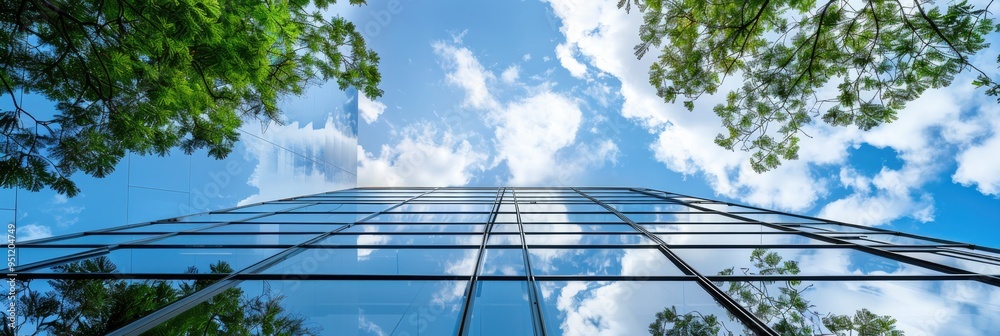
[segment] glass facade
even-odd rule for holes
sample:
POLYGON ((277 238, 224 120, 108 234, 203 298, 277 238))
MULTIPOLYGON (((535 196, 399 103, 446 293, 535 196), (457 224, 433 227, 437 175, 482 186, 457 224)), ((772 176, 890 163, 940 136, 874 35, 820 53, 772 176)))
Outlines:
POLYGON ((248 205, 236 208, 25 242, 17 246, 18 265, 12 276, 18 280, 15 305, 19 334, 201 335, 530 335, 828 335, 832 334, 981 335, 1000 330, 1000 250, 648 189, 632 188, 359 188, 248 205))

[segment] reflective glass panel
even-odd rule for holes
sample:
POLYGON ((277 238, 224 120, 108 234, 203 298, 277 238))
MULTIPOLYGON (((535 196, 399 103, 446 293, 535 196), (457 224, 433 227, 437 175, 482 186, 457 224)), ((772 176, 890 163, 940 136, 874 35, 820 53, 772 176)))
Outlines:
POLYGON ((519 234, 491 234, 489 238, 488 245, 521 245, 521 239, 519 234))
POLYGON ((289 211, 292 212, 315 212, 319 213, 336 212, 376 212, 385 210, 396 203, 370 203, 366 204, 354 203, 324 203, 320 204, 312 205, 289 211))
POLYGON ((582 245, 600 245, 604 244, 615 245, 626 245, 653 244, 653 242, 641 234, 570 234, 572 235, 563 234, 556 235, 550 234, 528 234, 525 238, 528 245, 556 245, 571 241, 575 244, 582 245))
POLYGON ((472 275, 479 249, 332 249, 312 248, 303 251, 263 271, 262 273, 275 274, 346 274, 417 275, 472 275))
POLYGON ((382 224, 358 224, 343 230, 346 232, 471 232, 469 233, 477 232, 481 233, 485 230, 485 225, 457 224, 422 224, 404 225, 382 224))
POLYGON ((771 228, 755 224, 641 224, 641 226, 652 232, 659 233, 682 232, 729 232, 733 233, 748 232, 780 232, 781 230, 771 228))
MULTIPOLYGON (((118 272, 127 273, 161 273, 174 274, 185 273, 192 267, 203 273, 210 271, 210 266, 222 262, 228 265, 235 270, 240 270, 275 254, 281 251, 280 249, 212 248, 143 248, 139 249, 119 249, 113 250, 106 256, 116 268, 118 272)), ((54 273, 53 269, 48 268, 34 271, 40 273, 54 273)))
POLYGON ((668 214, 647 214, 625 213, 625 216, 637 223, 696 223, 700 222, 711 223, 730 223, 745 222, 742 220, 733 218, 718 214, 700 213, 668 214))
POLYGON ((368 214, 331 213, 318 214, 306 213, 280 213, 245 221, 249 222, 288 223, 352 223, 363 218, 368 216, 368 214))
POLYGON ((147 243, 147 245, 252 245, 294 245, 318 236, 318 234, 214 234, 208 235, 186 234, 181 234, 147 243))
POLYGON ((485 250, 484 261, 480 271, 480 275, 505 275, 510 276, 525 275, 525 270, 523 254, 523 250, 519 249, 497 249, 489 248, 485 250))
POLYGON ((794 234, 657 234, 665 243, 672 245, 779 245, 802 244, 829 244, 829 243, 794 234))
POLYGON ((657 321, 657 314, 667 311, 683 320, 695 321, 687 325, 703 325, 710 319, 717 321, 713 326, 721 332, 715 334, 703 329, 691 330, 663 320, 658 331, 663 335, 723 335, 727 329, 738 335, 742 334, 742 324, 736 321, 701 288, 696 283, 685 281, 660 282, 656 281, 630 281, 574 282, 539 281, 543 314, 547 335, 650 335, 650 325, 657 321))
POLYGON ((139 233, 146 232, 176 232, 192 230, 218 224, 219 223, 159 223, 148 225, 124 229, 116 230, 113 232, 135 232, 139 233))
POLYGON ((477 335, 481 336, 492 335, 502 336, 513 335, 533 335, 531 311, 528 298, 527 283, 522 281, 482 281, 477 284, 476 293, 477 297, 472 308, 469 326, 469 335, 477 335))
POLYGON ((944 252, 935 253, 925 252, 907 252, 901 254, 909 255, 920 259, 934 262, 961 269, 982 274, 989 274, 1000 275, 1000 262, 966 256, 959 254, 952 254, 944 252))
POLYGON ((653 276, 684 275, 658 249, 553 249, 531 248, 529 252, 531 266, 535 275, 611 275, 634 276, 653 276))
POLYGON ((463 223, 486 223, 489 219, 489 214, 416 214, 394 213, 383 213, 365 222, 383 223, 394 222, 398 223, 421 222, 463 223))
POLYGON ((902 275, 941 274, 929 269, 907 264, 848 248, 806 249, 702 249, 672 248, 674 252, 701 274, 708 276, 718 274, 723 271, 732 269, 733 275, 749 275, 760 274, 761 269, 777 269, 789 261, 794 261, 801 275, 902 275), (778 261, 769 268, 765 260, 778 261), (777 257, 766 257, 773 252, 777 257), (755 253, 755 250, 764 251, 755 253))
POLYGON ((423 204, 408 203, 389 211, 394 213, 397 212, 491 212, 494 205, 481 203, 477 204, 460 204, 462 203, 446 204, 422 203, 423 204))
POLYGON ((297 203, 267 203, 255 205, 247 206, 227 211, 228 213, 245 212, 272 212, 285 211, 289 209, 299 207, 301 207, 305 204, 297 203))
POLYGON ((636 232, 632 227, 626 224, 602 224, 524 224, 524 228, 525 232, 535 232, 539 233, 552 232, 631 232, 636 232))
POLYGON ((107 245, 131 242, 137 240, 160 236, 160 234, 127 234, 123 235, 119 234, 113 235, 90 234, 81 236, 63 239, 54 240, 43 243, 40 245, 68 244, 91 245, 107 245))
POLYGON ((333 224, 311 223, 302 224, 290 223, 268 223, 252 224, 232 223, 198 232, 289 232, 328 232, 344 226, 347 224, 333 224))
POLYGON ((94 248, 46 248, 40 247, 36 248, 24 247, 17 247, 15 251, 15 256, 17 265, 26 265, 32 263, 69 255, 81 252, 92 250, 94 248))
POLYGON ((482 240, 482 235, 424 235, 406 234, 400 235, 382 234, 378 235, 368 234, 359 235, 353 234, 335 234, 315 244, 317 245, 480 245, 482 240))
POLYGON ((721 287, 739 302, 752 307, 745 298, 753 298, 757 301, 770 302, 759 309, 750 309, 756 316, 774 316, 768 320, 772 326, 781 319, 764 311, 790 301, 786 295, 781 297, 779 293, 798 292, 803 309, 784 310, 786 317, 795 314, 802 316, 802 322, 791 324, 797 330, 801 330, 808 334, 828 334, 861 335, 855 327, 847 326, 840 328, 835 324, 824 323, 824 318, 831 319, 845 318, 850 321, 857 314, 884 321, 895 321, 887 324, 906 335, 984 335, 1000 329, 1000 291, 997 287, 971 281, 804 281, 800 283, 758 281, 721 283, 721 287))

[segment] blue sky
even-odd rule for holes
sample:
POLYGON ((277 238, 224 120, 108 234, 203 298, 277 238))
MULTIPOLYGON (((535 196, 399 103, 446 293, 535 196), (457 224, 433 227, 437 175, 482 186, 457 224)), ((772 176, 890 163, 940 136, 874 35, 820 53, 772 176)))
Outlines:
MULTIPOLYGON (((17 192, 19 212, 0 210, 0 216, 16 217, 24 236, 37 237, 92 229, 352 186, 451 185, 604 185, 649 187, 992 246, 1000 246, 1000 167, 1000 105, 971 86, 967 75, 957 77, 952 87, 930 91, 907 106, 897 122, 868 131, 811 124, 798 159, 762 175, 750 170, 747 153, 727 151, 711 142, 722 127, 711 109, 720 97, 704 96, 690 113, 678 104, 665 104, 648 84, 647 69, 657 55, 654 51, 637 61, 632 53, 641 17, 614 8, 614 3, 573 0, 448 1, 374 0, 360 8, 339 4, 332 10, 356 23, 380 58, 385 95, 373 101, 324 86, 284 102, 285 125, 246 125, 242 143, 226 161, 206 160, 203 153, 156 158, 131 157, 120 163, 117 174, 102 180, 80 177, 83 195, 69 200, 50 192, 17 192)), ((996 46, 977 56, 982 69, 995 69, 996 46)), ((14 191, 2 191, 0 202, 12 205, 14 191)))

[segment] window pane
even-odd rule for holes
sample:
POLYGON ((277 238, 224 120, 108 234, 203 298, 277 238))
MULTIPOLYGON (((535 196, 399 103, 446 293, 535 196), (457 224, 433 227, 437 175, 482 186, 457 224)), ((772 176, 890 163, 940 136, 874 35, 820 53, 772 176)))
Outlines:
POLYGON ((901 254, 903 254, 961 269, 982 274, 989 274, 1000 275, 1000 262, 966 256, 959 254, 951 254, 944 252, 937 253, 923 252, 906 252, 901 254))
POLYGON ((452 224, 426 224, 404 225, 380 224, 358 224, 344 230, 344 232, 461 232, 480 233, 484 231, 486 225, 452 224))
POLYGON ((529 233, 532 232, 544 233, 549 232, 636 232, 632 227, 626 224, 524 224, 524 230, 529 233))
POLYGON ((545 245, 572 244, 585 245, 608 244, 632 245, 641 244, 653 244, 653 242, 641 234, 580 234, 570 235, 530 234, 525 237, 528 245, 545 245))
POLYGON ((17 265, 25 265, 37 262, 91 250, 94 248, 46 248, 40 247, 36 248, 26 247, 17 247, 15 251, 17 265))
POLYGON ((666 243, 672 245, 778 245, 801 244, 831 244, 826 242, 809 238, 804 236, 793 234, 659 234, 658 236, 666 243))
POLYGON ((776 263, 766 269, 777 269, 789 261, 794 261, 801 275, 877 275, 894 274, 903 275, 926 274, 940 274, 939 272, 885 258, 848 248, 808 249, 756 249, 764 252, 754 253, 755 249, 696 249, 674 248, 674 252, 701 274, 708 276, 715 275, 725 270, 732 270, 733 275, 760 274, 762 269, 754 264, 767 260, 768 254, 775 253, 777 258, 771 257, 776 263))
POLYGON ((349 203, 326 203, 322 204, 316 204, 293 210, 290 212, 315 212, 319 213, 338 212, 364 212, 364 213, 381 211, 385 210, 395 204, 393 203, 377 203, 371 204, 349 203))
POLYGON ((331 213, 318 214, 304 213, 280 213, 245 221, 249 222, 288 223, 352 223, 369 215, 367 214, 331 213))
POLYGON ((139 233, 144 232, 175 232, 186 231, 201 228, 208 226, 218 224, 216 223, 157 223, 155 224, 147 225, 125 229, 117 230, 113 232, 135 232, 139 233))
POLYGON ((658 249, 548 249, 534 248, 529 250, 530 261, 534 275, 611 275, 634 276, 656 276, 683 275, 658 249))
POLYGON ((641 224, 641 226, 652 232, 664 233, 673 232, 731 232, 735 233, 742 232, 781 232, 779 230, 755 224, 641 224))
POLYGON ((472 308, 469 326, 469 335, 496 335, 500 336, 515 335, 533 335, 533 329, 530 305, 528 299, 527 283, 522 281, 483 281, 478 283, 476 293, 477 297, 472 308))
POLYGON ((124 243, 147 238, 160 236, 162 234, 137 234, 133 235, 129 234, 123 235, 113 235, 89 234, 86 235, 70 238, 54 240, 43 243, 40 245, 67 244, 92 245, 107 245, 124 243))
POLYGON ((521 245, 521 240, 519 234, 491 234, 489 238, 488 245, 521 245))
POLYGON ((377 235, 335 234, 315 244, 317 245, 480 245, 482 241, 482 235, 416 235, 412 234, 396 235, 385 234, 377 235))
POLYGON ((362 274, 399 275, 472 275, 479 249, 331 249, 313 248, 301 252, 263 271, 268 274, 362 274))
POLYGON ((309 223, 305 224, 283 223, 272 223, 250 224, 232 223, 234 224, 227 224, 222 226, 204 230, 199 232, 288 232, 328 232, 347 225, 348 224, 331 224, 309 223))
POLYGON ((742 220, 733 218, 717 214, 700 213, 680 214, 645 214, 625 213, 625 216, 637 223, 696 223, 700 222, 713 223, 732 223, 745 222, 742 220))
MULTIPOLYGON (((227 248, 185 248, 181 249, 165 248, 142 248, 138 249, 115 249, 105 256, 117 267, 117 271, 124 273, 158 273, 177 274, 187 272, 190 267, 196 267, 201 272, 209 272, 211 265, 224 262, 237 271, 282 251, 282 249, 249 249, 227 248)), ((41 273, 51 273, 55 271, 48 268, 35 271, 41 273)))
POLYGON ((491 212, 494 205, 481 203, 477 204, 464 204, 460 203, 448 204, 444 204, 424 203, 420 204, 408 203, 389 211, 393 213, 400 212, 491 212))
MULTIPOLYGON (((649 327, 657 320, 656 314, 669 310, 682 319, 703 323, 706 319, 715 318, 719 324, 714 326, 721 331, 729 330, 739 335, 743 329, 740 323, 732 319, 725 309, 717 304, 703 289, 693 282, 681 281, 662 282, 646 281, 572 282, 559 282, 539 281, 543 314, 547 335, 650 335, 649 327)), ((663 335, 714 335, 701 330, 672 329, 674 323, 663 323, 667 328, 660 330, 663 335)))
POLYGON ((519 275, 526 275, 523 256, 523 250, 519 249, 486 249, 483 264, 480 271, 480 275, 506 275, 510 276, 519 275))
POLYGON ((486 223, 489 219, 489 214, 412 214, 390 213, 383 213, 365 222, 385 223, 390 222, 400 223, 421 222, 461 223, 486 223))
POLYGON ((147 243, 147 245, 207 245, 211 246, 222 245, 243 245, 247 244, 258 245, 294 245, 315 237, 320 234, 216 234, 208 235, 186 234, 181 234, 147 243))

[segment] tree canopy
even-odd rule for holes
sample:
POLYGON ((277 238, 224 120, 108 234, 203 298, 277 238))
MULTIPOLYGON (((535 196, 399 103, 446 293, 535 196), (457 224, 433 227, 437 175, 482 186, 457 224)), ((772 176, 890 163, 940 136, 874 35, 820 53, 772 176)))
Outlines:
POLYGON ((713 107, 726 130, 716 137, 715 144, 731 150, 752 151, 751 166, 757 173, 776 168, 784 160, 798 159, 799 137, 806 134, 802 128, 817 118, 833 126, 855 126, 864 131, 895 120, 899 111, 926 90, 950 85, 956 74, 971 68, 979 75, 976 85, 990 87, 987 94, 1000 95, 1000 85, 970 63, 969 57, 988 46, 984 36, 996 29, 985 8, 977 8, 963 0, 937 6, 926 0, 907 2, 884 0, 856 1, 774 0, 725 1, 682 0, 619 0, 618 7, 630 11, 634 4, 644 14, 635 55, 641 59, 651 48, 659 48, 660 54, 650 68, 649 80, 659 96, 671 103, 681 96, 686 109, 692 110, 696 101, 705 94, 715 94, 728 77, 742 78, 743 84, 725 94, 725 101, 713 107))
MULTIPOLYGON (((164 155, 177 146, 189 154, 201 148, 217 159, 228 155, 239 137, 238 128, 244 121, 281 122, 278 100, 289 95, 301 94, 306 87, 334 79, 342 90, 352 85, 372 99, 381 95, 377 53, 367 48, 364 39, 352 23, 339 16, 325 18, 323 12, 337 0, 194 0, 172 1, 148 0, 22 0, 0 2, 0 187, 18 187, 34 191, 47 187, 71 196, 80 191, 70 176, 79 171, 99 178, 109 174, 127 152, 164 155), (26 108, 25 95, 38 95, 55 104, 55 111, 26 108)), ((349 0, 354 5, 364 4, 365 0, 349 0)))

